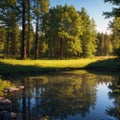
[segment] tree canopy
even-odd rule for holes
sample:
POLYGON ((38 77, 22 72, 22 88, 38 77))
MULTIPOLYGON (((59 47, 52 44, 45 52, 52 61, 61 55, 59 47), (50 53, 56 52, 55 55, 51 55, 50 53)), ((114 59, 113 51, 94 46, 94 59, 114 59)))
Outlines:
POLYGON ((111 3, 114 7, 113 7, 111 12, 104 12, 104 16, 105 14, 106 18, 113 17, 120 17, 120 0, 104 0, 104 2, 108 2, 111 3), (115 6, 116 6, 117 7, 115 7, 115 6))
MULTIPOLYGON (((81 8, 79 12, 73 6, 63 5, 58 5, 52 8, 49 8, 49 0, 0 0, 0 36, 1 34, 0 43, 0 53, 8 57, 18 57, 24 59, 29 58, 33 58, 37 59, 41 57, 49 57, 62 59, 65 58, 82 57, 86 58, 87 57, 91 57, 95 55, 111 55, 114 49, 119 47, 119 22, 119 18, 117 14, 114 20, 110 26, 112 29, 113 34, 111 35, 102 34, 102 33, 98 34, 96 30, 96 25, 94 19, 90 17, 85 8, 81 8)), ((105 2, 109 2, 117 6, 117 10, 119 7, 119 1, 105 0, 105 2)), ((111 15, 115 15, 112 12, 111 15)))

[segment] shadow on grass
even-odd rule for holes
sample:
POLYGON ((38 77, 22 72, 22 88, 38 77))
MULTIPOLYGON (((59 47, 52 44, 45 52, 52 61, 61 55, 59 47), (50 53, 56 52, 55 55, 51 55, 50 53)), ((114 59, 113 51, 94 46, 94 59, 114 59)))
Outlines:
POLYGON ((87 71, 97 73, 95 72, 108 73, 118 73, 116 74, 120 73, 120 59, 113 58, 109 58, 111 59, 99 60, 96 62, 92 63, 85 67, 85 68, 87 71))
POLYGON ((33 65, 29 66, 31 65, 27 66, 29 65, 24 66, 26 65, 14 65, 2 62, 0 62, 0 75, 4 77, 10 77, 8 76, 12 77, 19 76, 24 75, 22 76, 29 75, 39 75, 37 74, 42 75, 46 74, 45 75, 52 73, 66 71, 76 70, 80 70, 83 68, 78 68, 66 67, 60 68, 56 67, 58 68, 52 67, 42 67, 33 65))
POLYGON ((34 66, 36 65, 32 66, 17 65, 7 64, 9 63, 0 62, 0 75, 2 75, 4 77, 10 77, 8 76, 13 77, 18 76, 35 75, 45 75, 43 74, 47 75, 48 74, 57 72, 58 73, 63 71, 80 70, 88 70, 86 71, 97 73, 95 72, 107 73, 111 73, 109 72, 114 73, 112 72, 116 73, 120 73, 120 60, 118 59, 108 59, 104 60, 100 60, 96 62, 90 64, 82 68, 81 66, 80 68, 66 67, 60 68, 48 67, 34 66))

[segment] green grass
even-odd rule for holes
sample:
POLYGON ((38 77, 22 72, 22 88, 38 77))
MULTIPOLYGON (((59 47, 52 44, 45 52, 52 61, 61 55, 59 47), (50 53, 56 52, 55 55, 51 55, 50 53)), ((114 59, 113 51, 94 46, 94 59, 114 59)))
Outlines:
POLYGON ((14 66, 18 65, 27 66, 34 66, 44 68, 48 67, 53 68, 57 68, 72 67, 76 67, 74 68, 84 67, 89 64, 93 62, 97 61, 97 59, 86 59, 72 60, 16 60, 12 59, 14 60, 10 59, 0 59, 0 63, 1 62, 5 64, 9 64, 14 66))
POLYGON ((69 70, 82 69, 103 70, 101 71, 105 70, 110 71, 108 70, 117 71, 115 70, 119 71, 120 66, 120 62, 118 59, 116 62, 116 60, 112 58, 113 59, 101 58, 92 58, 90 59, 86 59, 68 60, 24 60, 6 59, 0 59, 0 75, 5 76, 25 75, 36 74, 46 74, 52 72, 57 72, 69 70))

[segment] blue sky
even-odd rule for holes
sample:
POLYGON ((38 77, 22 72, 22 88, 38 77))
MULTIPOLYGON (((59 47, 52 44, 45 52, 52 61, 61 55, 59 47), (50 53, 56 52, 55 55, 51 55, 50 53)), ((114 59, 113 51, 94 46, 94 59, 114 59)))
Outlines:
POLYGON ((110 19, 105 19, 105 16, 101 15, 103 14, 103 11, 111 11, 112 7, 111 4, 105 3, 104 4, 104 0, 50 0, 50 3, 52 7, 58 5, 56 4, 61 4, 63 5, 67 3, 68 5, 72 5, 77 9, 75 10, 79 10, 80 11, 82 7, 84 7, 91 18, 94 18, 95 21, 97 26, 96 29, 97 27, 97 31, 101 32, 105 32, 103 33, 108 32, 109 34, 108 26, 108 22, 109 24, 110 19))

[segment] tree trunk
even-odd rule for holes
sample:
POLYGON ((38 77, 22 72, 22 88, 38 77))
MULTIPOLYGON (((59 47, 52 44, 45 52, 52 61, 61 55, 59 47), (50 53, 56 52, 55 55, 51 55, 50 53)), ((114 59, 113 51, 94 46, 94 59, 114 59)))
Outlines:
POLYGON ((29 58, 30 56, 30 0, 27 0, 28 4, 27 2, 28 6, 28 41, 27 44, 28 42, 28 46, 27 53, 29 58))
POLYGON ((26 45, 25 32, 25 0, 22 0, 22 39, 21 50, 22 48, 21 53, 21 57, 22 59, 26 59, 26 45))
POLYGON ((36 34, 35 47, 35 59, 38 59, 39 57, 39 41, 38 28, 39 18, 37 16, 36 23, 36 34))
POLYGON ((6 44, 7 42, 6 47, 6 54, 9 55, 10 47, 10 34, 9 29, 8 27, 7 38, 7 40, 6 44))
POLYGON ((60 59, 63 59, 63 41, 64 40, 60 39, 60 59))
MULTIPOLYGON (((12 55, 16 55, 16 40, 15 40, 16 38, 15 38, 15 31, 14 31, 14 28, 12 28, 12 46, 11 46, 12 47, 12 50, 11 50, 12 51, 12 55)), ((14 26, 13 26, 14 27, 14 26)))

